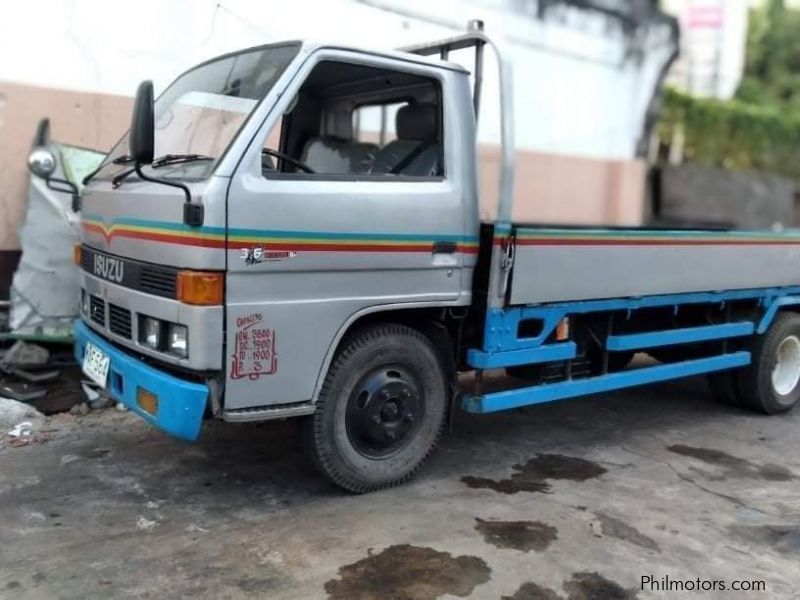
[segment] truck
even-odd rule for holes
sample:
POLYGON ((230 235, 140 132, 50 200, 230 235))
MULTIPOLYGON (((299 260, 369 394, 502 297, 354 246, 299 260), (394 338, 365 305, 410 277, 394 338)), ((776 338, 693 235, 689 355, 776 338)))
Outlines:
MULTIPOLYGON (((130 129, 85 182, 77 199, 83 240, 74 250, 81 277, 80 319, 74 325, 75 355, 87 376, 139 416, 177 438, 197 440, 205 418, 233 423, 298 418, 306 450, 320 471, 343 489, 359 494, 399 484, 412 477, 432 451, 455 409, 482 414, 707 373, 713 394, 725 402, 771 415, 792 409, 800 396, 800 235, 793 231, 553 226, 513 221, 514 130, 512 66, 503 48, 474 23, 462 35, 393 52, 303 41, 271 44, 220 56, 188 70, 155 99, 151 81, 138 86, 130 129), (497 61, 502 155, 497 218, 480 220, 476 132, 486 56, 497 61), (358 121, 368 111, 382 115, 381 136, 363 135, 358 121), (504 369, 510 377, 504 389, 484 389, 485 373, 504 369), (453 52, 469 55, 469 69, 449 60, 453 52), (630 362, 636 353, 648 353, 652 360, 630 362)), ((41 146, 31 154, 30 169, 46 178, 52 159, 41 146)))

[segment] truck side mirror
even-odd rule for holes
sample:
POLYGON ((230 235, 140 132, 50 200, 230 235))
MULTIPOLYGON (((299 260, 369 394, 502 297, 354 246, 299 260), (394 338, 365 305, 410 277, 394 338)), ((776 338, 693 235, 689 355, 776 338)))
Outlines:
POLYGON ((130 144, 130 153, 136 164, 151 164, 154 157, 154 98, 152 81, 146 79, 138 87, 134 102, 129 140, 130 144))
POLYGON ((28 157, 28 168, 31 173, 36 176, 46 180, 52 176, 56 169, 56 159, 54 154, 49 147, 49 138, 50 124, 48 118, 44 118, 39 121, 33 142, 31 151, 28 157))
POLYGON ((72 195, 71 207, 74 212, 78 212, 80 208, 79 188, 75 184, 67 179, 58 178, 53 176, 56 170, 57 160, 50 144, 50 126, 49 119, 43 117, 38 124, 32 147, 27 163, 29 171, 35 176, 44 180, 48 188, 54 191, 72 195))
POLYGON ((28 169, 32 174, 45 180, 49 179, 55 171, 56 167, 56 159, 52 151, 46 147, 33 148, 28 158, 28 169))

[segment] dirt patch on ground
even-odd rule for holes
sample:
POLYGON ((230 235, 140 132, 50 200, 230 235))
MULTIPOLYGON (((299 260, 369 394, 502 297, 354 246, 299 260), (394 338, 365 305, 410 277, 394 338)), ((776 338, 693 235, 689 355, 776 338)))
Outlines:
POLYGON ((339 579, 327 581, 324 588, 332 600, 376 600, 390 598, 397 600, 433 600, 444 594, 466 597, 479 585, 489 581, 491 570, 481 558, 467 555, 455 556, 429 548, 404 544, 391 546, 382 551, 339 569, 339 579))
POLYGON ((567 593, 566 597, 549 588, 544 587, 532 582, 526 582, 511 596, 504 596, 501 600, 633 600, 638 597, 633 590, 629 590, 595 572, 579 572, 572 575, 570 579, 564 582, 564 588, 567 593))
POLYGON ((606 514, 597 512, 595 515, 598 520, 600 533, 604 536, 615 538, 655 552, 660 552, 660 548, 654 540, 643 534, 634 527, 621 520, 606 514))
POLYGON ((557 528, 538 521, 486 521, 476 517, 476 524, 475 529, 482 534, 486 542, 499 548, 513 549, 525 552, 533 551, 540 552, 544 551, 551 543, 557 539, 557 528))
POLYGON ((792 472, 781 465, 769 464, 759 465, 747 460, 726 453, 719 450, 681 445, 674 445, 666 447, 670 452, 697 460, 709 465, 717 467, 723 470, 722 476, 711 477, 715 479, 740 478, 760 479, 767 481, 788 481, 796 478, 792 472))
POLYGON ((631 600, 637 598, 636 592, 624 588, 615 582, 610 580, 595 572, 581 572, 573 574, 569 581, 565 582, 564 587, 568 594, 567 600, 631 600))
POLYGON ((747 541, 761 545, 765 545, 782 554, 789 554, 800 553, 800 527, 793 525, 762 525, 758 526, 733 526, 729 528, 732 534, 747 541))
POLYGON ((605 468, 591 461, 579 458, 555 454, 537 454, 537 456, 522 464, 513 465, 512 469, 517 472, 512 474, 510 478, 497 480, 472 476, 464 476, 460 480, 470 487, 478 489, 488 489, 507 494, 514 494, 520 492, 533 492, 548 493, 552 487, 547 480, 567 480, 579 482, 598 477, 608 471, 605 468))
POLYGON ((533 582, 527 582, 522 584, 518 590, 511 596, 503 596, 501 600, 564 600, 561 596, 553 590, 539 585, 533 582))

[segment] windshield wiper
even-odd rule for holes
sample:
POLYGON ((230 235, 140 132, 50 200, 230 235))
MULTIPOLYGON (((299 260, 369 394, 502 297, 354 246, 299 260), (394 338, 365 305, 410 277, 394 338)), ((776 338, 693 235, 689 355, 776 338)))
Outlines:
MULTIPOLYGON (((149 166, 154 169, 166 166, 198 161, 214 160, 214 158, 209 156, 198 154, 167 154, 153 160, 149 166)), ((120 173, 112 179, 112 186, 115 188, 119 187, 124 179, 128 177, 136 171, 135 167, 127 170, 120 173)), ((126 156, 116 160, 126 159, 117 164, 126 164, 134 161, 131 157, 126 156)))
POLYGON ((136 171, 135 167, 123 171, 117 175, 111 180, 112 186, 115 190, 122 182, 122 181, 136 171))
POLYGON ((84 186, 88 184, 91 179, 95 176, 104 168, 109 164, 113 164, 117 165, 124 164, 128 164, 133 162, 133 157, 129 155, 122 155, 107 163, 103 162, 94 170, 88 174, 83 178, 82 183, 84 186))
POLYGON ((151 164, 151 168, 156 169, 165 166, 200 161, 214 160, 214 158, 206 155, 192 153, 190 154, 168 154, 155 158, 151 164))

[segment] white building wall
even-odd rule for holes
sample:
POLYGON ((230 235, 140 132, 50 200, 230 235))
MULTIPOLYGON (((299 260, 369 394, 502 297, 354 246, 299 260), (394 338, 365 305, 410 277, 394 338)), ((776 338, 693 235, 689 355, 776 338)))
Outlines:
MULTIPOLYGON (((285 39, 314 38, 368 47, 393 48, 450 36, 462 31, 469 18, 484 19, 488 34, 504 36, 515 63, 516 142, 521 166, 517 194, 524 199, 524 218, 563 221, 641 223, 644 168, 635 153, 659 72, 672 51, 669 27, 655 27, 642 33, 643 54, 631 53, 630 41, 604 16, 574 8, 556 7, 554 17, 542 20, 508 11, 514 0, 298 0, 278 3, 249 0, 138 0, 129 4, 99 0, 41 0, 14 4, 13 17, 0 20, 0 170, 0 249, 16 247, 15 229, 24 196, 24 161, 36 118, 51 116, 53 136, 67 142, 105 149, 126 130, 130 98, 140 80, 153 78, 157 93, 182 71, 220 53, 285 39)), ((492 194, 499 129, 496 75, 488 56, 479 134, 486 196, 492 194)))
MULTIPOLYGON (((305 38, 321 39, 371 47, 391 48, 451 35, 471 18, 485 19, 488 33, 505 37, 516 63, 517 141, 520 148, 605 158, 633 159, 657 69, 669 53, 668 38, 664 32, 652 39, 652 49, 641 65, 627 58, 624 40, 598 18, 572 10, 564 23, 542 21, 455 0, 444 0, 434 3, 424 0, 355 2, 351 0, 298 1, 279 4, 241 0, 139 0, 133 5, 98 0, 46 1, 18 4, 13 19, 0 20, 0 55, 14 59, 0 61, 0 80, 95 93, 131 95, 140 79, 153 78, 157 93, 185 68, 224 52, 284 39, 305 38)), ((487 59, 486 118, 481 121, 481 138, 489 143, 499 140, 496 100, 490 92, 496 88, 496 75, 487 59)))

